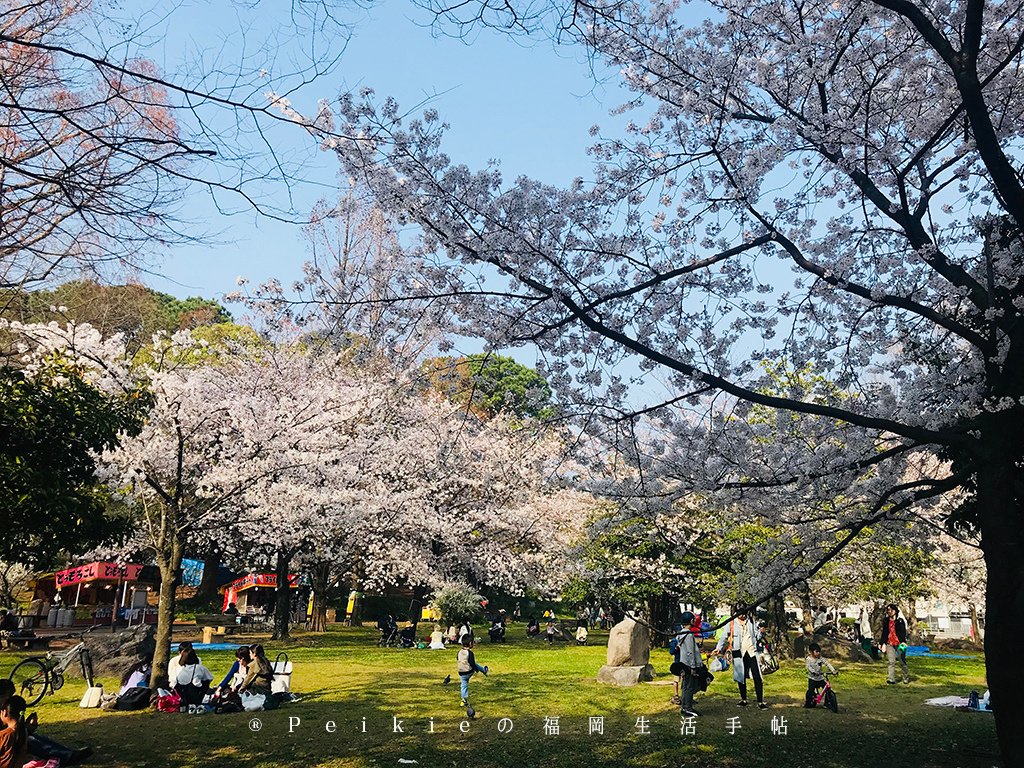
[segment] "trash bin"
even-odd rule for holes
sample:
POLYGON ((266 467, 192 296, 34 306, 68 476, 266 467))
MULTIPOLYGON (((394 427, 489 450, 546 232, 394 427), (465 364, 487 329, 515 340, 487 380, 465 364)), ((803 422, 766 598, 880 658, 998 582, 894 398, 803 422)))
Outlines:
POLYGON ((60 609, 55 606, 49 609, 46 622, 48 627, 57 627, 58 617, 60 609))
POLYGON ((213 640, 214 631, 215 631, 214 627, 207 626, 202 629, 202 642, 205 644, 211 644, 213 640))

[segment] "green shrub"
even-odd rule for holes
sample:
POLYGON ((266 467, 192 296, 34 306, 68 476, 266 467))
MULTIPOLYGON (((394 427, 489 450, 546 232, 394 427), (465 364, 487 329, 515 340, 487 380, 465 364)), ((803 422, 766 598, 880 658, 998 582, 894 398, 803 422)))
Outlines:
POLYGON ((471 622, 479 617, 482 611, 480 603, 484 598, 465 585, 449 585, 442 588, 437 592, 431 605, 434 609, 440 613, 444 622, 451 625, 457 625, 465 621, 471 622))

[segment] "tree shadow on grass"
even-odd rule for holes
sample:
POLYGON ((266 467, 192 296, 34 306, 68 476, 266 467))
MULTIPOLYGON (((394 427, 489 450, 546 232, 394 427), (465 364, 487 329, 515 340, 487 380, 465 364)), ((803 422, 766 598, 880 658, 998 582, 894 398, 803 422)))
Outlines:
POLYGON ((149 713, 95 713, 75 722, 57 723, 49 715, 71 714, 71 699, 43 712, 43 733, 73 745, 90 744, 96 748, 95 763, 111 766, 186 768, 215 765, 227 768, 397 766, 399 758, 418 761, 419 766, 482 766, 486 768, 522 768, 533 765, 614 765, 659 766, 697 761, 702 765, 785 768, 792 766, 861 766, 875 745, 900 744, 900 768, 936 768, 950 764, 950 753, 961 768, 989 768, 997 762, 992 718, 923 706, 924 698, 964 692, 978 681, 980 667, 933 660, 911 665, 912 686, 885 686, 885 665, 846 665, 836 683, 841 713, 801 709, 807 679, 796 661, 765 680, 768 711, 736 708, 736 687, 725 673, 696 702, 701 715, 694 734, 682 734, 677 708, 668 703, 669 689, 658 685, 619 689, 598 685, 594 678, 601 654, 520 656, 519 651, 493 652, 494 673, 486 679, 476 675, 471 683, 471 700, 480 716, 465 727, 452 655, 429 656, 413 651, 381 655, 363 648, 359 657, 309 656, 298 663, 293 686, 304 700, 267 713, 197 716, 149 713), (603 733, 591 733, 590 717, 603 717, 603 733), (740 727, 731 735, 726 726, 735 716, 740 727), (558 717, 559 734, 550 731, 552 717, 558 717), (454 678, 448 687, 440 684, 447 672, 454 678), (254 717, 260 721, 259 731, 249 728, 254 717), (785 724, 784 734, 771 726, 785 724))

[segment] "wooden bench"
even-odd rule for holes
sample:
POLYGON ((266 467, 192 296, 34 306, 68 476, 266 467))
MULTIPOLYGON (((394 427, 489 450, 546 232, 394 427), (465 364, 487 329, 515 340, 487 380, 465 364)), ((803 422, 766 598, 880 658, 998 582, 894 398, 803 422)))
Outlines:
POLYGON ((48 650, 50 641, 48 637, 42 636, 16 637, 6 637, 2 639, 6 647, 14 646, 26 651, 37 650, 48 650))
POLYGON ((210 626, 213 627, 224 627, 224 633, 229 634, 236 631, 241 631, 243 627, 237 621, 237 615, 213 614, 206 615, 197 615, 195 621, 196 625, 200 627, 210 626))

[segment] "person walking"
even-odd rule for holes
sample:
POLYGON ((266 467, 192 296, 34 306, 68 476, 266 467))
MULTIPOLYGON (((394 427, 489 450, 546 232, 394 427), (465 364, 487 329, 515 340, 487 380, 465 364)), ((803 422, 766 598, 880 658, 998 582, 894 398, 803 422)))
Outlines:
POLYGON ((716 654, 722 655, 726 645, 730 649, 733 659, 733 678, 737 683, 740 695, 740 699, 736 706, 747 707, 747 678, 753 679, 759 709, 766 709, 767 705, 763 699, 763 680, 759 665, 758 650, 760 642, 760 634, 752 618, 748 618, 746 610, 735 608, 735 617, 728 625, 728 631, 723 633, 716 647, 716 654))
POLYGON ((461 704, 465 707, 469 707, 469 681, 473 674, 480 672, 487 677, 489 673, 489 666, 481 667, 476 661, 473 651, 474 642, 472 636, 467 635, 462 638, 462 646, 457 655, 457 671, 460 677, 460 688, 461 704))
POLYGON ((895 674, 897 658, 900 661, 903 683, 908 684, 910 680, 906 658, 906 647, 907 633, 906 622, 900 615, 896 603, 891 603, 886 608, 886 614, 882 622, 882 629, 880 637, 883 651, 886 655, 888 662, 887 684, 893 685, 897 683, 895 674))

